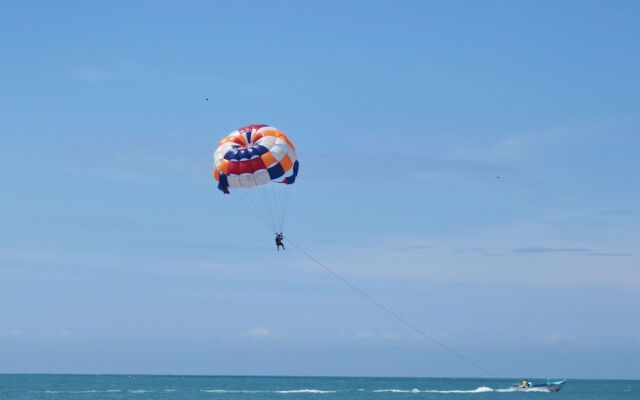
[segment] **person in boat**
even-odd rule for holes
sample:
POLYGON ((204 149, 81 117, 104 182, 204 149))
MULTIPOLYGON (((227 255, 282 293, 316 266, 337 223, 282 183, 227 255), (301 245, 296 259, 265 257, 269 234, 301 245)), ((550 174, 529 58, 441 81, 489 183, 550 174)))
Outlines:
POLYGON ((527 379, 526 379, 522 381, 521 386, 521 387, 525 388, 529 388, 531 385, 530 381, 527 379))
POLYGON ((284 237, 282 233, 280 232, 281 233, 276 233, 275 241, 277 248, 278 252, 281 246, 284 251, 285 249, 285 245, 284 247, 283 241, 284 237))

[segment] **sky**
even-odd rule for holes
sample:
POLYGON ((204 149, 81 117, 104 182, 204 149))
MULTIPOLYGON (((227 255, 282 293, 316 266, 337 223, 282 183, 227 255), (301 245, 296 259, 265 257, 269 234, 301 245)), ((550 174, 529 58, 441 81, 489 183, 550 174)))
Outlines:
POLYGON ((640 3, 632 1, 273 1, 115 1, 1 2, 0 17, 0 372, 430 376, 484 376, 384 313, 293 248, 276 253, 272 236, 235 196, 219 193, 211 175, 213 151, 221 137, 246 124, 265 123, 285 131, 296 144, 301 173, 291 190, 284 235, 373 298, 441 342, 500 377, 640 378, 640 320, 636 309, 640 301, 640 157, 640 3))

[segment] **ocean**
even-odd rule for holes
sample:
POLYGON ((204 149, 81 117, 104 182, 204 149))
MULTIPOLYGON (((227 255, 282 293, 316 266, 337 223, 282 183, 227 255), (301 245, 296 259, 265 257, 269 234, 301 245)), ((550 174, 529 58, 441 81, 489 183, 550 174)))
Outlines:
POLYGON ((141 400, 150 399, 183 400, 241 400, 245 399, 304 400, 318 399, 325 400, 361 399, 374 400, 424 399, 443 400, 450 399, 515 400, 522 399, 587 400, 640 399, 640 380, 569 380, 559 393, 537 392, 516 392, 509 388, 516 381, 512 379, 415 378, 308 377, 200 376, 105 375, 12 374, 0 374, 0 400, 91 400, 95 399, 116 400, 141 400))

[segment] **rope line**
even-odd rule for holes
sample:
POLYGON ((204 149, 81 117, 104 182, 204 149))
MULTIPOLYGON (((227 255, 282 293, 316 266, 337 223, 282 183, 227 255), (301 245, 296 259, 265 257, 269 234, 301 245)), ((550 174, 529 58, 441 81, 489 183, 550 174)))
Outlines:
POLYGON ((322 263, 309 253, 292 241, 285 237, 285 240, 292 245, 311 260, 321 267, 327 272, 373 304, 402 323, 409 328, 461 360, 481 371, 491 377, 496 377, 492 372, 454 350, 417 327, 404 318, 385 306, 377 300, 366 293, 337 273, 322 263))
MULTIPOLYGON (((393 317, 412 330, 469 365, 491 377, 497 377, 492 372, 448 346, 422 330, 372 297, 339 274, 321 262, 316 258, 294 242, 285 236, 284 239, 304 255, 331 275, 384 312, 393 317)), ((241 195, 238 197, 244 202, 247 207, 268 230, 273 233, 277 233, 277 222, 273 220, 273 227, 264 220, 264 216, 258 211, 260 208, 255 205, 249 195, 246 199, 241 195)), ((284 223, 284 216, 280 225, 282 233, 282 226, 284 223)))
POLYGON ((268 223, 264 221, 264 220, 260 214, 256 209, 254 209, 251 203, 241 195, 238 196, 238 197, 256 217, 265 227, 267 230, 275 234, 276 232, 273 231, 272 227, 270 227, 268 223))

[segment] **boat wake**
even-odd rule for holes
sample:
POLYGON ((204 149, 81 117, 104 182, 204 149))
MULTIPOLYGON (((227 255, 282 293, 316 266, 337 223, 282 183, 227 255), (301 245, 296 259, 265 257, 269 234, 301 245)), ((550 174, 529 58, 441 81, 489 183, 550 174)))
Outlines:
MULTIPOLYGON (((357 391, 362 392, 369 391, 373 393, 395 393, 422 394, 426 393, 437 394, 471 394, 495 392, 501 392, 505 393, 512 392, 523 392, 515 388, 508 388, 496 389, 486 386, 481 386, 474 389, 451 389, 447 390, 425 389, 412 388, 412 389, 389 388, 381 389, 356 389, 326 390, 307 388, 280 390, 269 390, 215 389, 201 389, 200 392, 214 394, 265 394, 269 393, 274 394, 329 394, 341 392, 357 391)), ((68 391, 54 390, 47 390, 43 393, 59 394, 66 393, 80 394, 87 393, 111 393, 126 392, 134 394, 153 393, 154 391, 150 390, 132 389, 108 389, 106 390, 72 390, 68 391)), ((531 388, 526 392, 550 392, 545 388, 531 388)), ((173 389, 156 390, 155 392, 177 392, 179 390, 173 389)))
POLYGON ((422 390, 415 388, 409 390, 405 389, 381 389, 373 390, 373 392, 380 393, 388 392, 393 393, 440 393, 444 394, 465 393, 483 393, 492 392, 495 390, 487 386, 482 386, 475 389, 467 390, 460 390, 456 389, 446 390, 430 390, 428 389, 422 390))
POLYGON ((521 389, 511 387, 513 388, 497 389, 496 392, 501 392, 505 393, 510 392, 518 392, 523 393, 528 392, 549 393, 550 391, 545 387, 541 387, 527 388, 526 392, 521 390, 521 389))
POLYGON ((317 394, 336 393, 336 390, 303 389, 279 390, 236 390, 214 389, 205 389, 200 392, 211 393, 243 393, 247 394, 264 393, 294 394, 317 394))

